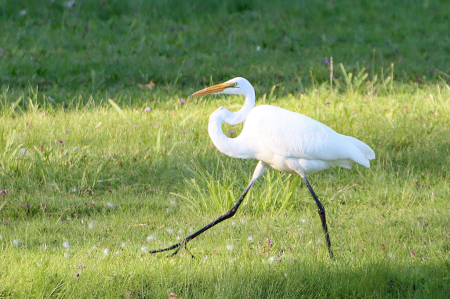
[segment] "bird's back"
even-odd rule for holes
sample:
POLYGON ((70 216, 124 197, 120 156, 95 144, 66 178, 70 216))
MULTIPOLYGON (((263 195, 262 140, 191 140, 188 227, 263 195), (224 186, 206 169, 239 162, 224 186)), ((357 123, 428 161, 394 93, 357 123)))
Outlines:
POLYGON ((364 143, 355 138, 339 134, 327 126, 304 115, 273 106, 267 105, 260 105, 252 109, 246 119, 242 133, 239 137, 244 139, 251 144, 255 153, 255 158, 261 160, 274 154, 280 155, 289 158, 294 158, 307 161, 324 161, 329 166, 322 169, 332 166, 339 166, 348 168, 353 161, 366 167, 370 167, 369 160, 375 157, 373 150, 364 143))

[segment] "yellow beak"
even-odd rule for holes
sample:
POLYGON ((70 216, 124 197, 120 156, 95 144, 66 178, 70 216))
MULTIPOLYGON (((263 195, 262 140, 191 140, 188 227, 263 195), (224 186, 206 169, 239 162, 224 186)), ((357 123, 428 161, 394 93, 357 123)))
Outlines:
POLYGON ((229 82, 227 83, 223 83, 219 84, 203 89, 192 94, 190 97, 212 94, 223 92, 225 89, 229 88, 233 88, 235 87, 235 83, 231 83, 229 82))

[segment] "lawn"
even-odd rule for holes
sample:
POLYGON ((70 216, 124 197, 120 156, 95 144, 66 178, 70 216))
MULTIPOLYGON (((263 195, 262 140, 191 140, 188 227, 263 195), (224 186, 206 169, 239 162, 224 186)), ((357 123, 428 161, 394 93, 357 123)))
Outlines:
MULTIPOLYGON (((167 1, 83 1, 66 1, 20 1, 0 3, 0 222, 0 298, 70 297, 123 298, 166 298, 171 292, 182 298, 447 298, 450 291, 450 212, 449 193, 450 147, 448 121, 450 114, 449 4, 443 1, 300 1, 281 4, 258 0, 185 2, 167 1), (371 146, 377 154, 369 169, 355 165, 351 170, 335 168, 309 175, 309 180, 326 209, 335 259, 330 261, 315 204, 299 177, 271 171, 258 180, 236 215, 193 240, 173 258, 166 258, 166 253, 151 254, 147 251, 169 246, 226 212, 236 201, 250 179, 257 161, 233 159, 218 152, 207 135, 208 116, 221 105, 235 112, 244 103, 240 96, 187 97, 196 90, 238 76, 246 77, 256 87, 257 105, 270 104, 310 116, 342 134, 356 137, 371 146), (330 80, 331 56, 334 69, 330 80)), ((235 138, 243 126, 223 126, 224 133, 235 138)))

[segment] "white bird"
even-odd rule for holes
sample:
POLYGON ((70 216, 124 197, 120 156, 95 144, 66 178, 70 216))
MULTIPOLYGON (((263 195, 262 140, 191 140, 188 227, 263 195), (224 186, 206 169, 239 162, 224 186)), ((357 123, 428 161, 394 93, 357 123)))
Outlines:
POLYGON ((271 167, 277 170, 300 175, 310 192, 317 205, 327 243, 330 259, 333 255, 325 215, 325 209, 317 197, 307 179, 306 174, 337 166, 345 168, 351 168, 351 164, 356 163, 370 168, 370 160, 375 158, 375 153, 368 145, 355 138, 339 134, 327 126, 304 115, 269 105, 262 105, 255 107, 255 92, 253 86, 244 78, 238 77, 226 82, 195 92, 191 97, 210 94, 237 94, 244 95, 245 102, 242 108, 237 112, 231 112, 222 106, 210 115, 209 119, 208 132, 214 144, 219 151, 233 158, 252 159, 257 159, 259 162, 248 185, 234 207, 225 214, 180 242, 164 249, 149 251, 152 253, 176 249, 172 256, 176 254, 182 246, 186 247, 186 243, 210 228, 234 215, 254 182, 271 167), (244 122, 241 134, 235 138, 229 138, 222 132, 222 124, 235 125, 244 122))

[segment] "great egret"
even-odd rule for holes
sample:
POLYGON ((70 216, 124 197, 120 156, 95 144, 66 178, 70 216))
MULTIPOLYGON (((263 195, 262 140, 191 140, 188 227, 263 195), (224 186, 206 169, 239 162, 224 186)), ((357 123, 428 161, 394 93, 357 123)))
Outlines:
POLYGON ((242 108, 237 112, 231 112, 222 106, 209 117, 208 133, 217 149, 230 157, 246 159, 255 159, 259 160, 250 182, 232 209, 225 214, 183 240, 167 248, 149 251, 153 253, 177 249, 171 256, 176 255, 182 246, 186 247, 186 243, 210 228, 234 215, 255 181, 271 167, 277 170, 300 175, 316 203, 324 232, 330 257, 333 258, 333 254, 326 221, 325 210, 312 188, 306 176, 307 173, 312 173, 336 166, 347 168, 351 168, 351 164, 355 162, 368 168, 370 167, 370 160, 375 158, 375 153, 369 146, 355 138, 337 133, 327 126, 304 115, 296 113, 277 107, 269 105, 262 105, 255 107, 255 92, 253 86, 244 78, 238 77, 225 82, 196 92, 190 97, 212 94, 240 94, 245 96, 245 102, 242 108), (241 134, 235 138, 229 138, 222 132, 222 124, 235 125, 245 121, 241 134))

